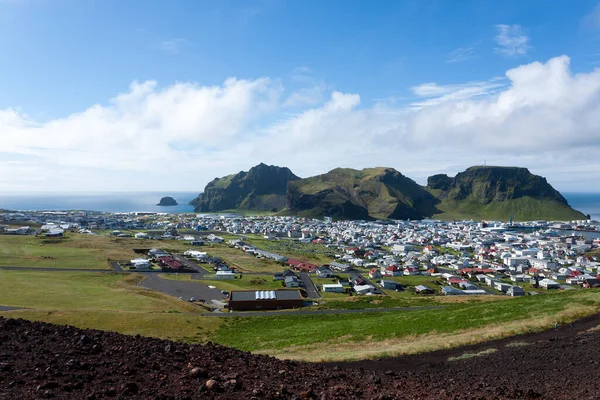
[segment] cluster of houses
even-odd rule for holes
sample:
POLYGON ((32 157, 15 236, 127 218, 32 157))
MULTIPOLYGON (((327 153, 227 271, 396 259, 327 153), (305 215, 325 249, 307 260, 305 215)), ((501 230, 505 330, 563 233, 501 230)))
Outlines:
POLYGON ((157 248, 152 248, 147 253, 147 258, 138 258, 130 260, 128 264, 130 269, 139 270, 150 270, 155 265, 162 270, 168 272, 186 272, 187 270, 186 266, 174 255, 157 248))

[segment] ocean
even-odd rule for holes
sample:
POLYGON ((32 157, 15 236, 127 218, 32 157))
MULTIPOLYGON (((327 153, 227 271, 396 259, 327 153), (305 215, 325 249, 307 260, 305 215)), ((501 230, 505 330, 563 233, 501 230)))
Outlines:
MULTIPOLYGON (((197 196, 199 192, 123 192, 101 193, 86 192, 64 193, 43 193, 7 192, 0 194, 0 209, 29 211, 72 210, 80 210, 114 212, 166 212, 170 213, 185 212, 193 212, 193 207, 187 203, 197 196), (163 196, 171 196, 178 202, 178 206, 166 207, 155 206, 163 196)), ((593 219, 600 221, 600 193, 563 193, 570 206, 586 214, 590 214, 593 219)))
POLYGON ((27 211, 51 211, 78 210, 112 212, 161 212, 168 213, 193 212, 194 208, 187 203, 197 196, 199 192, 123 192, 101 193, 87 192, 65 193, 41 193, 9 192, 0 194, 0 209, 27 211), (177 202, 178 206, 156 206, 161 198, 166 196, 173 197, 177 202))

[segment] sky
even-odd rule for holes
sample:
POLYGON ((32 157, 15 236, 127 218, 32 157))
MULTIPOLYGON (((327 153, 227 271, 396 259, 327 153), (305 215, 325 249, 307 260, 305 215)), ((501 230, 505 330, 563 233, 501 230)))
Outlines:
POLYGON ((96 0, 0 0, 0 191, 201 191, 212 178, 247 170, 260 162, 287 167, 302 178, 339 168, 392 167, 423 185, 433 173, 455 174, 475 164, 520 166, 545 177, 558 190, 572 192, 600 192, 600 41, 600 3, 596 0, 411 1, 295 0, 226 1, 96 0))

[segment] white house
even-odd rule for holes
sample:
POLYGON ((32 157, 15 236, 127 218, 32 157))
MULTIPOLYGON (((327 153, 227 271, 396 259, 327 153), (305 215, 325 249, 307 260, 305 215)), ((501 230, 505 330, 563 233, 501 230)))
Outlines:
POLYGON ((343 286, 340 284, 323 284, 322 286, 323 292, 338 293, 342 293, 343 289, 343 286))
POLYGON ((130 261, 132 265, 132 268, 139 269, 149 269, 151 266, 150 261, 146 259, 141 258, 137 258, 130 261))
POLYGON ((354 287, 354 291, 358 294, 368 294, 373 292, 374 288, 373 286, 369 285, 357 285, 355 286, 354 287))
POLYGON ((555 289, 559 288, 559 284, 556 281, 549 279, 546 278, 539 281, 540 288, 541 287, 548 289, 555 289))
POLYGON ((234 272, 230 271, 217 271, 215 275, 215 279, 235 279, 236 275, 234 272))
POLYGON ((137 239, 148 239, 148 234, 143 232, 139 232, 134 235, 134 237, 137 239))

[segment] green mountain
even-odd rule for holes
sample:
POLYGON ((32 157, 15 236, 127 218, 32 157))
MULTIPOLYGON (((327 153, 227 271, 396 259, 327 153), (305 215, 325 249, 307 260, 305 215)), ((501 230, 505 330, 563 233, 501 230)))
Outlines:
POLYGON ((453 179, 444 174, 429 176, 426 189, 439 200, 435 207, 439 210, 433 217, 443 219, 459 219, 463 218, 508 220, 511 216, 515 220, 569 220, 586 219, 585 215, 571 208, 564 197, 557 191, 542 177, 530 173, 528 169, 515 167, 476 166, 458 174, 453 179))
POLYGON ((286 198, 287 212, 308 217, 316 217, 329 216, 341 219, 383 219, 387 218, 398 219, 418 219, 436 213, 435 204, 437 199, 419 185, 392 168, 379 167, 360 170, 344 168, 337 168, 325 174, 289 182, 286 198))
POLYGON ((429 177, 425 188, 394 169, 381 167, 358 170, 346 168, 338 168, 321 175, 300 179, 287 168, 266 165, 261 163, 248 171, 214 179, 197 198, 190 202, 197 212, 213 212, 227 210, 273 211, 285 215, 297 215, 307 217, 317 217, 330 216, 337 219, 420 219, 424 218, 457 219, 532 220, 577 220, 586 218, 583 214, 571 208, 563 196, 550 185, 545 178, 531 174, 526 168, 508 167, 472 167, 452 177, 442 174, 429 177))
POLYGON ((225 210, 238 209, 264 211, 277 211, 285 207, 285 198, 288 182, 300 179, 287 168, 266 165, 262 163, 252 168, 248 172, 242 171, 238 173, 220 178, 216 178, 205 186, 204 192, 190 202, 196 212, 213 212, 225 210))

